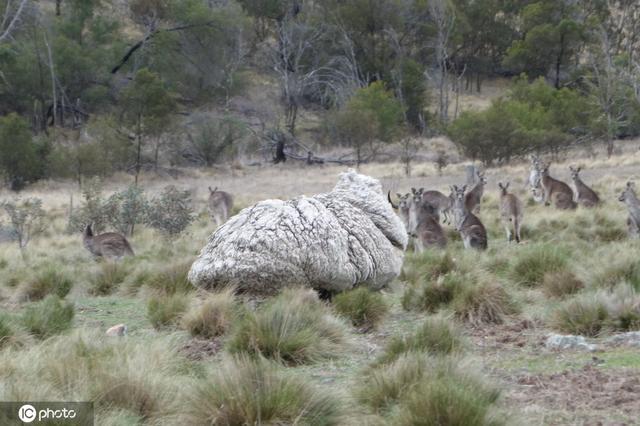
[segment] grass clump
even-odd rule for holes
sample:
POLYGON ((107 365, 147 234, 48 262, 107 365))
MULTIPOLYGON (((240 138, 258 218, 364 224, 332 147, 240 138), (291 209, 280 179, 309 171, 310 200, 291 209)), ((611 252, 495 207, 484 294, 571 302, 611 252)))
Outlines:
POLYGON ((98 272, 90 279, 89 294, 98 296, 105 295, 109 295, 116 291, 119 287, 126 279, 129 273, 128 268, 123 263, 109 262, 105 262, 100 265, 98 272))
POLYGON ((29 332, 38 337, 44 338, 61 333, 67 330, 71 327, 74 315, 74 305, 61 299, 55 295, 50 295, 41 301, 33 303, 26 307, 22 317, 22 323, 29 332))
POLYGON ((549 272, 544 275, 542 286, 543 291, 547 297, 554 298, 564 298, 565 296, 575 294, 584 288, 584 283, 575 276, 572 272, 565 270, 559 270, 561 271, 549 272))
POLYGON ((232 325, 240 319, 240 311, 239 306, 234 297, 233 288, 225 291, 208 296, 202 305, 196 307, 186 313, 182 320, 182 325, 191 335, 209 339, 222 335, 229 331, 232 325))
POLYGON ((378 363, 383 364, 391 362, 399 358, 401 355, 409 352, 414 353, 427 353, 433 355, 447 355, 462 352, 465 346, 465 341, 462 334, 456 326, 452 324, 451 319, 441 316, 435 316, 426 319, 425 321, 414 334, 402 337, 398 336, 394 337, 387 346, 384 352, 378 360, 378 363))
POLYGON ((453 309, 456 317, 465 322, 473 325, 490 324, 501 324, 504 320, 505 316, 515 313, 517 310, 513 301, 509 294, 503 287, 498 284, 485 282, 470 282, 460 289, 456 294, 452 303, 453 309))
POLYGON ((150 277, 147 286, 152 289, 166 294, 187 293, 194 290, 194 288, 188 279, 188 275, 192 262, 193 261, 188 261, 167 266, 164 269, 150 277))
POLYGON ((185 404, 186 419, 189 424, 213 424, 213 418, 215 424, 232 425, 278 424, 339 425, 342 414, 342 406, 339 400, 328 391, 321 390, 312 385, 308 381, 284 371, 280 366, 259 358, 236 357, 238 358, 228 359, 204 380, 195 385, 185 404))
POLYGON ((636 249, 627 244, 619 246, 607 247, 604 252, 600 250, 595 254, 593 262, 589 264, 589 268, 585 272, 585 280, 594 287, 605 289, 611 289, 621 282, 625 282, 632 285, 636 290, 640 290, 640 261, 636 253, 636 249))
POLYGON ((640 296, 633 286, 625 283, 617 286, 608 297, 607 306, 609 318, 609 328, 614 331, 631 331, 640 329, 640 296))
POLYGON ((289 364, 305 364, 337 356, 344 351, 347 341, 344 325, 329 314, 326 308, 310 292, 302 290, 288 290, 263 305, 257 311, 247 314, 235 331, 228 345, 229 350, 233 353, 245 353, 262 356, 289 364))
POLYGON ((40 300, 50 294, 56 295, 63 299, 69 292, 73 285, 73 281, 69 275, 65 272, 58 271, 52 267, 48 267, 38 273, 30 280, 25 283, 20 290, 22 300, 26 300, 35 301, 40 300))
POLYGON ((369 329, 374 328, 387 314, 389 309, 384 299, 380 293, 371 291, 365 287, 360 287, 339 294, 334 297, 333 302, 334 308, 338 314, 349 319, 354 326, 369 329))
POLYGON ((598 336, 606 326, 609 319, 609 314, 607 306, 607 297, 601 292, 577 296, 565 302, 552 313, 551 322, 551 326, 561 332, 592 337, 598 336))
POLYGON ((418 254, 407 257, 406 264, 402 272, 400 279, 407 281, 412 284, 417 284, 425 280, 435 280, 440 276, 448 273, 456 269, 456 264, 454 260, 448 252, 443 253, 439 251, 428 250, 418 254))
POLYGON ((186 310, 188 306, 188 299, 185 295, 179 294, 172 295, 167 295, 153 296, 149 299, 147 307, 147 316, 154 328, 159 330, 165 328, 178 324, 183 314, 186 310))
POLYGON ((546 244, 538 244, 529 246, 519 252, 512 267, 512 278, 518 283, 529 286, 537 286, 541 284, 546 273, 559 271, 566 268, 568 261, 568 254, 562 249, 548 243, 546 244))
POLYGON ((406 288, 403 294, 401 302, 404 310, 414 310, 430 312, 434 312, 444 305, 448 304, 452 301, 457 290, 463 286, 466 279, 465 275, 455 271, 440 276, 435 280, 426 280, 419 284, 411 285, 406 288))

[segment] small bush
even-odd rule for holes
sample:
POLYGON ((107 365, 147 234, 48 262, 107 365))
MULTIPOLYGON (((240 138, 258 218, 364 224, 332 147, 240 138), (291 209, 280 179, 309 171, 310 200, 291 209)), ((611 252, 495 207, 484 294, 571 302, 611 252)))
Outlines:
POLYGON ((57 295, 50 295, 41 301, 31 304, 25 308, 22 318, 22 322, 25 328, 31 333, 40 338, 44 338, 64 332, 71 327, 74 315, 74 305, 62 300, 57 295))
POLYGON ((402 337, 397 336, 392 339, 377 362, 382 364, 394 361, 404 353, 415 352, 428 353, 434 355, 444 355, 461 352, 465 346, 465 342, 463 337, 457 327, 452 323, 451 319, 440 316, 428 318, 418 330, 413 334, 408 336, 402 337))
POLYGON ((151 276, 147 282, 147 286, 162 293, 166 294, 187 293, 195 289, 188 279, 188 275, 192 262, 193 261, 188 261, 171 265, 164 268, 159 272, 151 276))
POLYGON ((559 270, 561 271, 549 272, 544 275, 542 286, 544 292, 547 297, 558 298, 562 298, 568 295, 574 294, 584 288, 584 283, 577 278, 572 272, 564 270, 559 270))
POLYGON ((528 286, 536 286, 542 284, 545 273, 559 271, 567 267, 568 256, 564 251, 550 244, 539 244, 528 247, 519 253, 513 265, 512 276, 515 281, 528 286))
POLYGON ((189 191, 182 191, 173 186, 167 186, 159 196, 153 198, 149 205, 147 219, 147 224, 168 237, 176 237, 183 232, 191 223, 195 218, 194 212, 191 203, 191 195, 189 191))
POLYGON ((240 316, 239 307, 234 297, 233 290, 229 290, 208 296, 203 304, 189 311, 183 318, 182 325, 191 335, 209 339, 222 335, 229 331, 232 325, 239 320, 240 316))
POLYGON ((251 359, 243 357, 226 360, 203 381, 199 382, 186 400, 185 412, 187 417, 187 423, 200 425, 211 424, 214 418, 215 424, 228 425, 281 424, 330 425, 339 425, 342 412, 342 406, 338 399, 329 392, 318 389, 305 380, 282 370, 279 366, 262 359, 251 359))
POLYGON ((97 273, 93 275, 90 281, 89 293, 93 295, 109 295, 116 291, 119 287, 126 279, 129 273, 129 270, 123 263, 105 262, 101 264, 97 273))
POLYGON ((329 314, 324 306, 308 292, 300 290, 289 290, 262 306, 255 312, 248 314, 236 329, 228 346, 232 353, 245 353, 262 356, 291 364, 304 364, 334 357, 342 353, 347 343, 344 326, 329 314))
POLYGON ((69 292, 73 286, 73 282, 71 278, 67 273, 59 271, 49 266, 48 268, 40 272, 30 280, 25 283, 20 291, 22 299, 34 301, 40 300, 50 294, 54 294, 63 299, 69 292))
POLYGON ((609 314, 607 306, 607 296, 602 292, 577 296, 565 302, 552 313, 551 322, 551 326, 561 332, 592 337, 598 336, 606 326, 609 320, 609 314))
POLYGON ((349 291, 341 293, 334 297, 333 302, 334 307, 338 314, 349 319, 354 326, 359 327, 373 328, 385 317, 388 312, 388 307, 380 293, 374 292, 369 290, 365 287, 360 287, 349 291))
POLYGON ((182 315, 186 311, 188 304, 188 300, 186 296, 181 294, 170 295, 154 296, 150 298, 147 307, 147 316, 155 329, 160 329, 176 325, 179 321, 182 315))
POLYGON ((465 322, 475 325, 486 324, 488 323, 499 324, 503 322, 505 316, 516 312, 515 306, 510 296, 503 287, 497 284, 480 282, 467 284, 455 295, 453 302, 453 307, 456 317, 465 322))
POLYGON ((456 291, 463 286, 467 277, 457 271, 453 271, 439 277, 435 280, 427 280, 421 284, 408 286, 404 291, 401 302, 404 309, 430 312, 434 312, 442 306, 450 303, 453 299, 456 291))

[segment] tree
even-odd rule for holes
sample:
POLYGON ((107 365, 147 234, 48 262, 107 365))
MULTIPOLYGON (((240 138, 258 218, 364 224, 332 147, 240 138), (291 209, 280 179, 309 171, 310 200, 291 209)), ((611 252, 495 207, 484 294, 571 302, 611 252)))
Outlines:
POLYGON ((44 165, 43 160, 46 154, 46 145, 36 143, 33 138, 27 122, 15 113, 12 113, 4 117, 0 117, 0 170, 8 181, 11 189, 15 191, 22 189, 27 183, 42 177, 44 173, 44 165))
POLYGON ((191 195, 189 191, 182 191, 173 186, 167 186, 160 195, 153 198, 149 205, 147 219, 147 224, 156 229, 169 238, 174 238, 186 230, 194 219, 193 209, 191 203, 191 195))
POLYGON ((16 30, 21 19, 27 8, 28 0, 21 0, 15 3, 9 0, 0 1, 0 10, 2 13, 2 18, 0 21, 0 44, 9 39, 16 30))
POLYGON ((223 154, 233 153, 235 143, 245 135, 246 131, 246 125, 232 116, 215 117, 213 118, 204 116, 196 118, 192 131, 187 132, 187 137, 189 144, 182 154, 187 157, 194 158, 197 162, 205 165, 209 167, 220 160, 223 154))
POLYGON ((34 236, 44 231, 45 227, 44 221, 45 215, 42 205, 42 200, 35 198, 29 198, 22 201, 18 199, 11 201, 4 202, 2 206, 9 218, 12 227, 17 237, 17 241, 23 257, 25 249, 34 236))
POLYGON ((137 185, 139 176, 142 166, 142 152, 145 139, 151 136, 160 134, 168 127, 170 114, 174 111, 175 103, 171 95, 158 75, 144 68, 137 72, 133 81, 122 93, 121 100, 123 107, 123 117, 134 135, 136 150, 134 166, 135 174, 135 184, 137 185))

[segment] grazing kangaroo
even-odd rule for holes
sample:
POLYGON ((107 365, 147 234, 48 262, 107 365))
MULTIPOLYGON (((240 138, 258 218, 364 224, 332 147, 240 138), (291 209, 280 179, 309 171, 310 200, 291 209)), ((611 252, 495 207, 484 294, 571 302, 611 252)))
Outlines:
POLYGON ((422 193, 423 201, 428 203, 435 208, 436 212, 436 216, 438 220, 441 213, 443 216, 443 223, 447 224, 450 223, 450 213, 452 205, 452 200, 451 196, 447 196, 441 192, 436 190, 430 190, 422 193))
POLYGON ((508 192, 509 182, 505 184, 499 183, 500 193, 500 216, 507 235, 507 241, 512 241, 512 230, 515 237, 515 240, 518 244, 521 240, 520 230, 522 222, 524 209, 522 203, 517 196, 508 192))
POLYGON ((388 200, 392 207, 399 212, 399 215, 404 224, 406 229, 409 230, 409 217, 410 207, 412 199, 410 192, 403 195, 399 193, 395 193, 399 200, 398 204, 394 204, 391 198, 390 191, 388 191, 388 200))
POLYGON ((134 256, 134 253, 127 239, 122 234, 111 232, 105 233, 98 235, 94 235, 92 229, 91 224, 86 226, 83 237, 83 243, 85 248, 96 257, 101 257, 109 259, 119 259, 125 256, 134 256))
POLYGON ((455 229, 460 233, 465 248, 472 248, 482 250, 487 249, 487 237, 486 230, 480 219, 476 216, 466 207, 465 198, 466 185, 460 188, 455 185, 451 187, 454 194, 453 212, 455 229))
POLYGON ((579 174, 582 168, 580 166, 576 169, 570 166, 569 168, 571 173, 572 179, 574 183, 575 193, 575 199, 573 200, 586 207, 594 207, 600 204, 600 199, 596 192, 588 186, 580 179, 579 174))
POLYGON ((619 201, 624 202, 627 206, 629 213, 629 215, 627 219, 628 233, 629 238, 634 239, 640 238, 640 202, 637 197, 635 190, 635 185, 631 182, 627 182, 626 186, 619 198, 619 201))
POLYGON ((210 193, 208 201, 209 212, 212 219, 217 227, 226 221, 230 214, 233 206, 233 199, 232 195, 224 191, 219 191, 217 187, 214 189, 209 188, 210 193))
POLYGON ((424 199, 423 189, 421 188, 414 192, 410 206, 410 226, 409 233, 415 240, 414 245, 415 251, 419 253, 429 247, 440 248, 445 248, 447 243, 446 235, 439 223, 439 219, 438 208, 424 199))
POLYGON ((470 212, 478 213, 480 210, 480 205, 484 191, 485 184, 486 186, 487 180, 484 175, 484 172, 476 172, 479 179, 478 183, 466 194, 465 200, 465 204, 467 208, 470 212))
POLYGON ((578 206, 573 200, 574 197, 572 189, 565 183, 551 177, 549 173, 549 164, 543 164, 540 174, 541 176, 541 185, 544 191, 544 199, 545 205, 550 205, 552 199, 556 208, 563 209, 574 209, 578 206))

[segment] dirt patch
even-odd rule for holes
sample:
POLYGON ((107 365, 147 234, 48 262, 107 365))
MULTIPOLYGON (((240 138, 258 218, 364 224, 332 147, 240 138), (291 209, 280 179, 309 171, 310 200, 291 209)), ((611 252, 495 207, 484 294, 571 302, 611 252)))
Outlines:
POLYGON ((496 350, 520 348, 533 345, 538 346, 539 344, 541 331, 537 323, 527 319, 515 319, 499 325, 492 325, 480 327, 475 327, 470 329, 470 336, 474 344, 479 346, 486 350, 496 350))
MULTIPOLYGON (((640 410, 640 372, 628 369, 612 370, 603 370, 597 367, 597 360, 580 369, 551 374, 516 374, 509 379, 511 389, 505 396, 506 405, 514 404, 528 407, 537 406, 567 412, 575 423, 595 425, 617 425, 636 424, 640 410)), ((549 424, 566 424, 566 419, 551 420, 549 424)))
POLYGON ((184 345, 179 351, 185 355, 190 360, 198 361, 215 356, 222 348, 222 341, 219 339, 208 340, 202 339, 192 339, 184 345))

